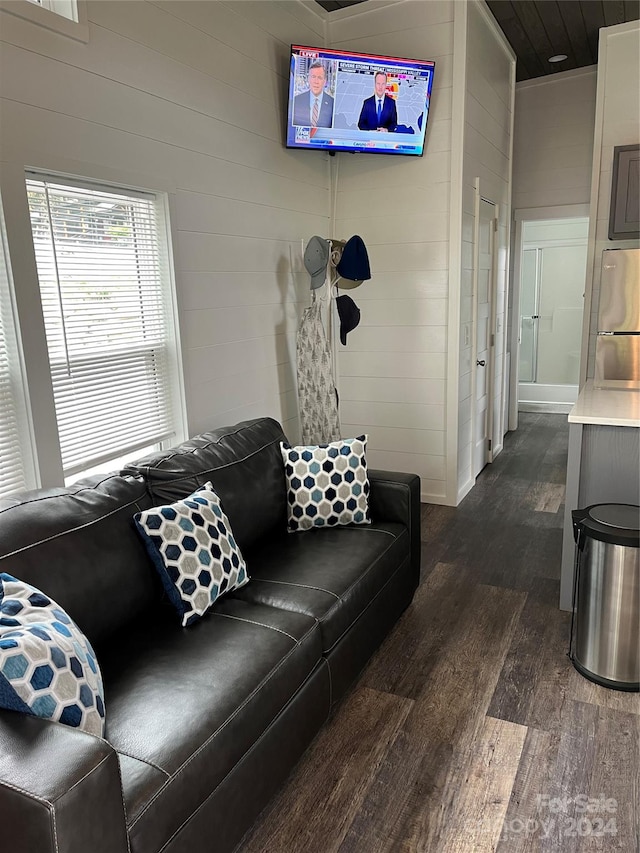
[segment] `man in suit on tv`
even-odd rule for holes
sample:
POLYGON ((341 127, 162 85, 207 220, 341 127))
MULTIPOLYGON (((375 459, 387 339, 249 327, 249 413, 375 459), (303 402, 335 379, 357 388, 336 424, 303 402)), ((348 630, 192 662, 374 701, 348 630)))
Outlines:
POLYGON ((302 92, 294 98, 292 124, 296 126, 311 127, 331 127, 334 107, 334 99, 324 91, 326 80, 326 74, 324 66, 319 61, 311 64, 308 71, 309 90, 302 92))
POLYGON ((394 132, 397 125, 397 112, 395 100, 385 93, 387 78, 386 72, 378 71, 374 76, 374 95, 364 100, 358 122, 358 126, 360 130, 370 131, 375 130, 385 132, 394 132))

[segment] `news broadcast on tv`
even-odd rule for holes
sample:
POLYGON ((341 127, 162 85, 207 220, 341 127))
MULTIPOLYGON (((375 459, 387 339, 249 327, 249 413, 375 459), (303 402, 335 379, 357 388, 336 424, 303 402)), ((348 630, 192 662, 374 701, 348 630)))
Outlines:
POLYGON ((291 50, 286 147, 338 151, 414 155, 422 156, 429 109, 435 63, 380 55, 355 53, 292 44, 291 50))

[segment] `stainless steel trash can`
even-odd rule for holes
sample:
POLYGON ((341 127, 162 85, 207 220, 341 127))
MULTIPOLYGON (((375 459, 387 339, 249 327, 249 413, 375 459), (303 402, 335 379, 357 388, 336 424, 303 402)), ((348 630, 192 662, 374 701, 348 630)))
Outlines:
POLYGON ((572 512, 576 554, 573 595, 573 612, 569 655, 576 669, 587 678, 601 685, 619 690, 640 691, 640 507, 627 504, 602 503, 572 512))

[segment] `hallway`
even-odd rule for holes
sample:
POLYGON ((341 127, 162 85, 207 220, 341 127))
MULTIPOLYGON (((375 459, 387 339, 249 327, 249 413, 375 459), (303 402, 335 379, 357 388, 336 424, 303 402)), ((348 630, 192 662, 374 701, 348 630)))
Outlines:
POLYGON ((509 853, 635 850, 639 831, 638 788, 640 696, 600 688, 578 675, 567 658, 570 614, 557 610, 568 428, 566 415, 521 414, 519 430, 506 436, 504 452, 481 473, 476 486, 458 508, 423 505, 423 579, 413 602, 344 702, 315 740, 288 781, 240 848, 245 853, 392 853, 509 853))

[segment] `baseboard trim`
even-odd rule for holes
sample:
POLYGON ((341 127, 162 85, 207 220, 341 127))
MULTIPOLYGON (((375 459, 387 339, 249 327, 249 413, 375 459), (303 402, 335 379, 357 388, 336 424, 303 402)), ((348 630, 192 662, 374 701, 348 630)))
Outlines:
POLYGON ((548 413, 569 414, 575 403, 536 402, 538 401, 518 401, 518 412, 543 413, 548 413))

